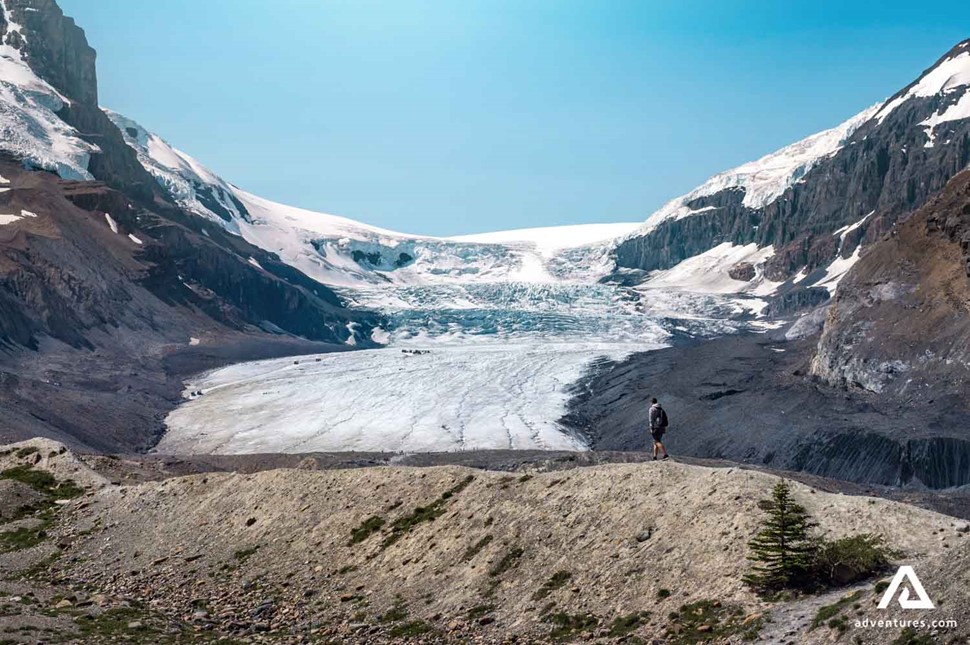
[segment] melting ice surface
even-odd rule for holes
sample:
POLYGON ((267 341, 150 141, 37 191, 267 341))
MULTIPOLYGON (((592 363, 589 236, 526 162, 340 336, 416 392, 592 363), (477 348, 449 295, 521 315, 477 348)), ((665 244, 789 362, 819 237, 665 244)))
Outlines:
POLYGON ((703 336, 727 333, 753 325, 751 310, 758 311, 761 300, 664 290, 642 291, 593 282, 531 283, 527 282, 440 284, 362 288, 347 293, 358 305, 379 309, 387 315, 387 327, 380 335, 387 348, 246 363, 216 370, 187 383, 187 392, 204 391, 169 414, 168 431, 156 450, 169 453, 233 453, 333 451, 454 451, 476 449, 586 449, 584 438, 572 434, 559 424, 572 386, 591 363, 666 346, 675 335, 703 336))

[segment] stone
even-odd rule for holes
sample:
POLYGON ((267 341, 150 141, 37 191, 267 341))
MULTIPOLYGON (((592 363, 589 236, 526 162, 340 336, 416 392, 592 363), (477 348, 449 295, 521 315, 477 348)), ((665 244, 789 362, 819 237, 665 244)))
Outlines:
POLYGON ((755 278, 756 274, 755 266, 748 262, 739 262, 731 267, 728 271, 728 274, 732 279, 740 281, 747 282, 755 278))

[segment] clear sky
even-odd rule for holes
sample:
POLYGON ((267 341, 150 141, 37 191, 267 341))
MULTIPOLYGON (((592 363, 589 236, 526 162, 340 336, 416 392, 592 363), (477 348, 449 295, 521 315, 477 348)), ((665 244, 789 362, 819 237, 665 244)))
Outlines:
POLYGON ((413 233, 444 235, 559 224, 642 220, 665 201, 688 190, 710 176, 840 122, 900 89, 953 45, 970 35, 970 15, 964 2, 720 0, 701 1, 547 0, 339 0, 58 0, 63 9, 83 27, 97 52, 101 103, 136 120, 240 187, 271 199, 413 233))

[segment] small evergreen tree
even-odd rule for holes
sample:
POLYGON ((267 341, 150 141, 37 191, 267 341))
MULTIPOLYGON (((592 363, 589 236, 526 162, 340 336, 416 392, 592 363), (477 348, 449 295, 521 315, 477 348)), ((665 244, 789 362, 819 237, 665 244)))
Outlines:
POLYGON ((759 507, 767 512, 768 516, 759 532, 748 544, 751 554, 747 559, 757 562, 742 580, 762 592, 768 592, 810 584, 812 577, 811 572, 817 549, 817 544, 810 535, 810 530, 816 526, 805 508, 794 501, 789 483, 783 480, 774 487, 771 499, 759 501, 759 507))

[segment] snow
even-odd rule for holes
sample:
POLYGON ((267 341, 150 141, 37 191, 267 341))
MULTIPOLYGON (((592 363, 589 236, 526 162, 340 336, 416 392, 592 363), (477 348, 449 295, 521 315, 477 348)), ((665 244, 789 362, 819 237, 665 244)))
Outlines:
POLYGON ((280 204, 232 187, 233 194, 248 210, 250 219, 237 222, 238 233, 255 245, 277 254, 282 260, 322 283, 337 287, 364 288, 370 285, 422 285, 461 282, 563 282, 596 280, 613 269, 609 256, 610 240, 634 228, 634 224, 586 225, 532 229, 446 238, 413 235, 375 227, 343 217, 280 204))
POLYGON ((734 188, 745 189, 743 204, 751 208, 759 208, 771 203, 809 172, 818 161, 832 155, 843 147, 848 138, 863 124, 872 118, 879 105, 867 109, 836 127, 813 135, 761 158, 715 176, 689 193, 670 201, 649 217, 632 235, 644 235, 666 220, 688 217, 713 210, 711 206, 699 209, 691 209, 687 204, 699 198, 716 194, 722 191, 734 188))
POLYGON ((110 214, 105 213, 105 217, 108 224, 110 228, 113 233, 118 234, 119 230, 117 224, 110 214))
POLYGON ((189 344, 191 346, 196 346, 200 344, 201 342, 199 338, 194 337, 190 337, 189 344))
POLYGON ((0 176, 0 184, 7 184, 11 183, 10 181, 1 175, 0 176))
POLYGON ((189 211, 218 223, 232 232, 237 232, 235 220, 243 218, 232 198, 232 187, 189 155, 176 149, 155 134, 149 132, 137 122, 109 109, 103 108, 104 113, 118 126, 127 144, 136 151, 139 161, 171 194, 178 204, 189 211), (204 204, 199 195, 200 189, 208 192, 213 200, 229 213, 232 220, 228 221, 204 204))
POLYGON ((723 243, 706 252, 682 261, 670 269, 652 272, 643 287, 649 289, 669 289, 714 294, 722 294, 758 291, 758 295, 767 295, 781 284, 764 280, 761 274, 763 263, 775 254, 772 246, 760 248, 754 243, 742 246, 729 243, 723 243), (755 278, 749 282, 732 279, 727 273, 732 267, 741 262, 753 264, 757 272, 755 278), (767 292, 763 289, 767 284, 767 292))
POLYGON ((862 247, 860 244, 849 258, 838 257, 827 267, 825 275, 813 286, 824 287, 829 291, 830 295, 834 294, 838 284, 846 274, 859 259, 861 256, 862 247))
POLYGON ((261 270, 263 270, 263 268, 256 259, 250 256, 247 261, 251 265, 261 270))
POLYGON ((840 242, 838 252, 841 253, 842 247, 847 236, 852 232, 856 230, 864 224, 875 212, 874 209, 858 221, 849 225, 840 228, 833 233, 833 236, 839 237, 840 242))
POLYGON ((970 91, 965 91, 956 102, 927 118, 918 124, 926 128, 926 133, 928 140, 923 147, 933 147, 935 143, 934 129, 940 124, 953 121, 970 118, 970 91))
POLYGON ((963 51, 943 61, 933 68, 929 70, 908 89, 898 96, 886 102, 874 117, 880 123, 893 111, 908 100, 915 97, 929 97, 955 90, 960 87, 970 85, 970 52, 963 51))
POLYGON ((129 234, 128 237, 131 241, 139 245, 143 245, 143 241, 139 238, 137 237, 133 234, 129 234))
POLYGON ((532 245, 543 257, 548 257, 566 248, 573 248, 605 242, 627 235, 637 228, 641 223, 606 223, 604 224, 588 224, 520 229, 450 237, 445 239, 461 242, 468 242, 488 244, 514 244, 521 243, 532 245))
POLYGON ((22 210, 19 215, 13 214, 0 214, 0 225, 7 225, 25 218, 37 218, 36 214, 30 211, 22 210))

